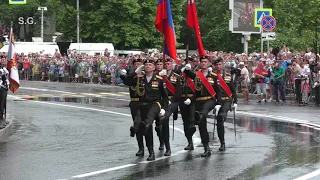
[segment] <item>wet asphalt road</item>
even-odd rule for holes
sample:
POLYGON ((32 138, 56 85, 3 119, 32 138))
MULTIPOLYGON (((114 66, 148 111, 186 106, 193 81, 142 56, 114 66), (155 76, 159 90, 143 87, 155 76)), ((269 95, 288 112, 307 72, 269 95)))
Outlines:
MULTIPOLYGON (((211 144, 213 155, 209 158, 201 158, 200 154, 204 151, 200 146, 190 153, 183 150, 187 143, 182 131, 183 128, 180 117, 175 123, 174 139, 171 143, 173 155, 168 158, 163 158, 163 152, 157 150, 159 144, 158 137, 154 133, 155 151, 158 160, 150 163, 144 162, 148 154, 146 149, 144 158, 138 158, 134 156, 137 150, 136 138, 130 138, 128 130, 132 123, 129 109, 127 105, 129 100, 126 88, 89 84, 72 84, 45 82, 22 82, 22 86, 16 94, 10 94, 8 99, 8 117, 13 120, 12 137, 6 142, 0 143, 0 179, 20 180, 67 179, 207 179, 293 179, 320 169, 320 127, 314 126, 320 123, 319 107, 298 107, 289 103, 285 105, 266 104, 256 105, 254 101, 247 104, 240 104, 236 120, 237 128, 237 135, 235 139, 232 115, 226 122, 226 135, 227 151, 223 153, 218 151, 219 144, 216 138, 211 144), (305 120, 294 124, 295 120, 305 120)), ((212 140, 213 119, 209 119, 208 128, 212 140)), ((199 133, 196 132, 195 142, 199 144, 199 133)), ((320 178, 317 176, 312 179, 320 178)))

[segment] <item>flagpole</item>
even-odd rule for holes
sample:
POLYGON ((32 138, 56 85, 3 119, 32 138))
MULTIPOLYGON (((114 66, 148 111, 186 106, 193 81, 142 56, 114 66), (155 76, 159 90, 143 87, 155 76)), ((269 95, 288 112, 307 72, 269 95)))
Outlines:
MULTIPOLYGON (((165 22, 166 21, 162 20, 162 26, 163 34, 162 32, 163 36, 162 35, 163 41, 162 48, 163 54, 163 61, 162 59, 163 63, 163 69, 165 69, 165 22)), ((163 10, 163 14, 165 14, 165 11, 166 7, 164 7, 163 10)))
POLYGON ((188 5, 189 1, 188 0, 187 4, 186 8, 187 6, 186 17, 186 34, 187 32, 186 36, 187 34, 186 50, 186 60, 185 61, 187 64, 189 47, 190 39, 189 35, 188 20, 188 5))

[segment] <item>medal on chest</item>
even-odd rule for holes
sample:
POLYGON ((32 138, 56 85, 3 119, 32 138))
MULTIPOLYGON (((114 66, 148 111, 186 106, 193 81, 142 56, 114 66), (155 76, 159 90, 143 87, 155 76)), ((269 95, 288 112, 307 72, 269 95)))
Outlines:
POLYGON ((154 88, 158 88, 159 83, 157 82, 159 81, 152 81, 152 87, 154 88))

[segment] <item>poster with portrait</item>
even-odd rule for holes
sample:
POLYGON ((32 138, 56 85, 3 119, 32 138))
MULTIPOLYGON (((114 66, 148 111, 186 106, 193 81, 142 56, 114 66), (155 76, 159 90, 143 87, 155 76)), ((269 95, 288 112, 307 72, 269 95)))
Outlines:
POLYGON ((230 0, 230 8, 232 11, 232 18, 230 22, 230 31, 232 31, 232 33, 237 33, 260 34, 260 28, 254 27, 254 16, 255 8, 262 8, 263 4, 262 0, 230 0))

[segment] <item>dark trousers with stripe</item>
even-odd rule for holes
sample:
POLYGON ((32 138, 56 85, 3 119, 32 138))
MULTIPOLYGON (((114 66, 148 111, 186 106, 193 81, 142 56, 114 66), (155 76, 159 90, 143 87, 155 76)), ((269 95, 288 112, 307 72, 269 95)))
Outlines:
POLYGON ((226 120, 228 111, 231 109, 232 100, 223 100, 217 118, 217 131, 219 139, 221 144, 224 144, 225 142, 225 137, 224 139, 225 134, 224 121, 226 120))
MULTIPOLYGON (((140 109, 141 121, 142 121, 139 126, 141 127, 141 124, 144 123, 148 125, 148 127, 145 131, 146 146, 149 148, 153 148, 154 144, 153 143, 153 126, 152 126, 155 119, 159 116, 160 110, 160 106, 156 103, 143 103, 140 105, 140 109)), ((140 128, 139 129, 137 132, 142 134, 145 132, 143 132, 144 130, 141 131, 140 128)), ((135 119, 135 124, 137 123, 135 119)))
MULTIPOLYGON (((129 104, 130 109, 133 121, 134 123, 135 119, 139 119, 137 121, 141 120, 140 111, 139 112, 140 102, 138 101, 131 101, 129 104)), ((138 144, 139 149, 144 149, 143 136, 142 137, 141 133, 136 133, 136 137, 138 144)))
POLYGON ((195 110, 200 113, 200 117, 199 128, 202 144, 205 146, 208 145, 209 141, 209 134, 207 128, 207 116, 209 112, 213 110, 216 104, 216 100, 214 99, 210 99, 208 100, 196 101, 195 104, 195 110))

